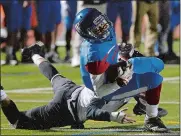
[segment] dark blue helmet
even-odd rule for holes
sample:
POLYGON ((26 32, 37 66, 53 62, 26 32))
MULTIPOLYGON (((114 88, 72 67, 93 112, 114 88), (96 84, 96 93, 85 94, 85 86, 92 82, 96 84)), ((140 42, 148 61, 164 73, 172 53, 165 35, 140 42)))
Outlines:
POLYGON ((88 40, 102 40, 106 39, 111 36, 114 32, 113 26, 111 21, 107 18, 107 16, 101 13, 101 12, 94 8, 85 8, 77 14, 75 19, 74 21, 74 25, 77 32, 84 38, 88 40))

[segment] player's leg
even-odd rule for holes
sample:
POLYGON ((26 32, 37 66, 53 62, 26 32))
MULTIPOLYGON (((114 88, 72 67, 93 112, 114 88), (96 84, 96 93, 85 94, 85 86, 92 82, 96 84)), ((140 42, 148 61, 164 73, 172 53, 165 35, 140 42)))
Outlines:
POLYGON ((155 56, 154 48, 157 38, 158 33, 157 32, 158 16, 158 2, 154 2, 156 3, 150 4, 150 7, 147 14, 148 14, 148 16, 150 24, 150 28, 149 30, 151 31, 147 31, 150 33, 148 35, 150 36, 147 38, 147 42, 145 42, 145 55, 148 56, 155 56))
POLYGON ((112 23, 113 23, 113 24, 115 28, 115 23, 117 18, 119 9, 118 10, 119 6, 118 5, 120 2, 119 3, 115 2, 113 2, 109 1, 107 4, 107 8, 106 11, 107 9, 106 13, 107 11, 107 16, 112 23))
POLYGON ((132 22, 131 20, 132 18, 132 5, 131 1, 126 1, 128 2, 122 2, 122 5, 119 6, 122 8, 119 8, 120 12, 121 19, 122 29, 122 41, 124 42, 128 42, 129 38, 129 34, 132 22))
POLYGON ((56 45, 56 40, 57 42, 58 37, 60 37, 61 33, 61 24, 62 26, 61 21, 62 21, 61 16, 61 2, 59 1, 53 1, 51 4, 51 11, 50 11, 52 16, 51 20, 48 20, 52 22, 49 22, 50 29, 47 30, 50 32, 51 32, 51 52, 53 52, 53 56, 51 58, 53 62, 57 63, 61 62, 58 51, 58 45, 56 45))
POLYGON ((55 38, 53 42, 55 45, 55 49, 54 47, 55 54, 56 52, 59 57, 58 50, 58 46, 60 46, 56 44, 56 40, 57 42, 62 33, 62 19, 61 15, 62 13, 61 12, 62 6, 60 1, 57 1, 57 3, 55 3, 55 7, 54 10, 55 8, 54 12, 56 16, 55 17, 55 22, 56 26, 55 31, 55 38))
MULTIPOLYGON (((69 125, 73 124, 74 121, 71 114, 68 109, 66 101, 64 101, 64 92, 69 90, 65 90, 68 88, 60 88, 61 90, 55 92, 53 99, 47 104, 43 106, 37 107, 24 112, 24 118, 26 119, 27 117, 31 119, 32 121, 31 126, 30 124, 26 124, 26 122, 20 121, 21 124, 23 124, 23 128, 26 129, 26 128, 33 129, 48 129, 54 127, 60 127, 64 126, 69 125)), ((17 127, 21 128, 21 127, 18 123, 17 127)))
MULTIPOLYGON (((27 7, 23 7, 22 10, 22 16, 21 21, 22 19, 21 30, 21 36, 20 40, 21 44, 21 48, 22 48, 26 47, 28 43, 27 44, 28 37, 28 33, 31 28, 31 17, 32 9, 32 5, 28 5, 27 7)), ((25 62, 23 57, 22 56, 21 61, 23 63, 28 63, 26 62, 25 62)))
POLYGON ((65 18, 66 32, 65 36, 66 42, 66 55, 64 59, 65 62, 69 62, 70 60, 70 54, 71 44, 72 34, 73 22, 75 18, 75 15, 77 11, 77 1, 67 1, 67 10, 66 8, 67 16, 65 18))
POLYGON ((146 103, 147 101, 146 108, 146 112, 145 121, 144 125, 146 130, 156 132, 167 132, 169 131, 162 121, 158 116, 158 106, 160 98, 161 88, 162 88, 162 84, 159 85, 159 86, 153 89, 148 90, 146 93, 146 103))
POLYGON ((168 61, 169 59, 168 63, 180 64, 180 57, 176 55, 176 54, 173 50, 173 44, 174 42, 173 35, 175 27, 180 24, 180 5, 179 1, 170 1, 171 10, 172 10, 170 18, 170 28, 167 39, 168 47, 168 53, 167 51, 168 61))
MULTIPOLYGON (((66 32, 65 36, 66 42, 66 55, 64 59, 64 62, 69 62, 70 60, 70 52, 71 46, 72 32, 72 25, 71 27, 67 28, 69 27, 66 27, 66 32)), ((68 19, 68 18, 67 17, 67 19, 68 19)))
POLYGON ((149 8, 148 7, 147 3, 143 1, 137 1, 137 8, 136 15, 135 24, 134 31, 134 35, 135 45, 134 43, 135 48, 137 48, 139 50, 141 42, 141 26, 143 17, 147 12, 149 8))
MULTIPOLYGON (((158 48, 159 56, 161 57, 167 52, 165 44, 166 43, 166 39, 168 32, 169 28, 170 10, 170 5, 169 3, 171 2, 167 1, 165 2, 159 1, 159 23, 160 29, 158 29, 158 48)), ((163 60, 164 62, 164 57, 163 60)))
POLYGON ((32 29, 31 28, 31 19, 30 21, 31 17, 32 9, 31 5, 26 6, 28 7, 23 7, 22 12, 23 12, 22 15, 22 24, 21 28, 22 28, 21 32, 21 36, 22 44, 23 45, 22 47, 23 49, 25 45, 26 47, 27 35, 28 30, 32 29))
MULTIPOLYGON (((137 115, 147 114, 146 113, 146 103, 145 92, 140 94, 139 94, 135 96, 134 97, 137 102, 137 103, 133 109, 133 113, 137 115)), ((140 52, 136 51, 133 51, 135 52, 131 55, 132 56, 128 55, 131 51, 133 48, 131 44, 127 44, 127 46, 122 47, 121 45, 120 52, 121 58, 124 58, 124 60, 128 60, 131 56, 131 58, 138 57, 144 57, 140 52), (125 54, 125 50, 127 51, 125 54)), ((161 117, 166 116, 168 113, 165 109, 161 108, 158 108, 158 116, 161 117)))
POLYGON ((18 42, 17 35, 19 28, 19 22, 20 24, 19 15, 18 17, 15 15, 19 14, 19 3, 17 2, 6 2, 8 3, 3 3, 3 7, 7 18, 6 19, 8 34, 7 40, 6 53, 6 64, 17 65, 18 63, 16 56, 17 44, 18 42))
MULTIPOLYGON (((44 39, 46 39, 45 36, 45 35, 47 32, 48 23, 50 11, 49 2, 45 1, 37 1, 36 4, 36 9, 37 17, 38 25, 35 32, 37 33, 35 33, 36 35, 37 41, 43 41, 41 42, 45 43, 45 52, 48 52, 50 48, 50 44, 49 46, 46 42, 48 42, 44 39)), ((51 38, 50 34, 46 37, 50 37, 51 38)))
MULTIPOLYGON (((136 101, 137 102, 133 109, 133 113, 136 115, 145 115, 146 113, 146 103, 147 105, 146 98, 146 93, 141 93, 134 97, 134 98, 136 101)), ((167 110, 164 109, 160 107, 158 109, 158 117, 161 117, 159 118, 166 116, 168 114, 167 110)))
POLYGON ((1 96, 0 98, 1 106, 3 112, 6 117, 11 124, 14 125, 16 124, 18 119, 20 115, 20 113, 14 102, 9 98, 3 89, 2 85, 1 87, 0 85, 0 91, 1 89, 0 95, 1 93, 0 97, 1 96))
MULTIPOLYGON (((57 70, 48 62, 44 60, 39 64, 39 68, 42 74, 48 78, 51 82, 54 92, 55 96, 53 101, 55 101, 57 98, 58 100, 62 99, 64 92, 69 92, 65 94, 70 94, 64 96, 64 99, 68 100, 69 98, 70 100, 70 96, 69 96, 73 90, 75 90, 79 88, 81 86, 76 85, 75 83, 59 74, 57 70), (70 90, 70 92, 67 91, 70 90)), ((60 111, 64 111, 65 114, 61 113, 62 117, 65 115, 67 115, 64 118, 69 124, 66 125, 71 125, 71 128, 76 129, 84 128, 84 126, 82 122, 78 123, 76 122, 71 118, 72 116, 68 110, 67 109, 67 102, 66 100, 66 105, 64 102, 64 106, 62 110, 61 108, 60 111)), ((36 60, 34 57, 33 58, 33 60, 36 60)))
MULTIPOLYGON (((71 66, 74 67, 79 67, 80 65, 80 53, 79 48, 80 50, 80 45, 83 40, 80 35, 76 32, 74 38, 74 43, 72 45, 72 55, 71 66)), ((81 11, 81 10, 85 8, 85 7, 83 3, 85 2, 81 1, 77 1, 77 13, 81 11)))
POLYGON ((71 118, 72 116, 70 112, 69 112, 66 104, 68 103, 66 102, 62 104, 62 100, 65 99, 67 99, 65 95, 63 99, 64 91, 75 90, 81 86, 78 86, 70 80, 66 78, 59 74, 57 70, 44 58, 39 55, 40 53, 40 49, 41 47, 39 45, 35 44, 34 46, 27 48, 23 52, 23 54, 25 54, 31 57, 33 61, 39 68, 42 74, 50 80, 54 91, 54 97, 52 101, 47 105, 42 107, 36 108, 30 111, 26 112, 26 114, 33 115, 33 118, 41 119, 39 122, 42 121, 41 125, 42 124, 48 124, 42 128, 44 128, 51 127, 56 125, 60 126, 61 126, 62 121, 58 122, 55 121, 60 117, 67 121, 63 123, 68 123, 65 125, 73 125, 72 128, 80 128, 81 125, 83 128, 83 124, 76 124, 76 126, 74 126, 74 122, 76 122, 71 118), (42 120, 45 118, 47 118, 47 120, 42 120), (64 111, 63 113, 61 112, 64 111))
POLYGON ((61 7, 60 5, 60 1, 52 1, 50 2, 45 3, 48 4, 49 10, 48 14, 45 16, 47 16, 47 20, 46 20, 47 22, 45 38, 45 44, 47 48, 46 55, 45 53, 45 58, 49 60, 52 63, 58 63, 62 61, 59 58, 59 54, 55 51, 56 47, 55 44, 56 36, 55 38, 56 32, 56 25, 60 24, 61 20, 60 11, 61 7))
POLYGON ((161 132, 168 132, 168 130, 161 120, 158 116, 158 105, 160 96, 161 88, 161 84, 163 80, 163 77, 156 73, 147 72, 147 73, 142 74, 138 74, 134 73, 131 80, 130 80, 126 86, 123 86, 113 93, 109 94, 106 96, 104 96, 104 99, 113 100, 123 99, 129 97, 131 97, 146 91, 146 101, 147 103, 146 108, 145 127, 148 131, 161 132))
POLYGON ((7 94, 5 93, 3 89, 1 89, 1 101, 0 99, 2 110, 4 114, 13 127, 17 129, 36 129, 34 130, 43 129, 48 129, 52 127, 59 127, 73 124, 74 120, 72 117, 72 116, 67 107, 67 105, 66 101, 63 101, 63 96, 65 89, 63 90, 59 90, 54 96, 53 100, 49 103, 46 105, 34 108, 33 109, 22 112, 19 111, 15 104, 12 100, 8 98, 7 94))

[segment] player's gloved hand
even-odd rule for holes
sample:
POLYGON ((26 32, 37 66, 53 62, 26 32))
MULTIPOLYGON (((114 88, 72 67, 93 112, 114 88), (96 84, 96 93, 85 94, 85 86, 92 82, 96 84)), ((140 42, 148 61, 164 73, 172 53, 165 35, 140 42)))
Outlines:
POLYGON ((119 54, 120 56, 123 60, 127 60, 132 57, 132 56, 134 53, 134 46, 132 44, 126 43, 122 42, 124 43, 118 43, 119 50, 119 54))
POLYGON ((119 64, 118 71, 118 78, 117 76, 116 80, 118 84, 118 85, 122 86, 127 85, 132 78, 133 72, 133 68, 132 64, 128 61, 124 61, 122 60, 117 64, 119 64))
POLYGON ((128 108, 126 108, 118 112, 111 112, 110 119, 112 121, 124 124, 125 123, 132 123, 137 122, 129 117, 128 116, 124 111, 128 110, 128 108))
POLYGON ((36 43, 28 47, 26 47, 23 49, 22 50, 22 56, 25 60, 29 61, 27 60, 31 60, 31 58, 34 54, 38 54, 42 56, 44 56, 44 43, 40 42, 42 41, 37 41, 36 43))

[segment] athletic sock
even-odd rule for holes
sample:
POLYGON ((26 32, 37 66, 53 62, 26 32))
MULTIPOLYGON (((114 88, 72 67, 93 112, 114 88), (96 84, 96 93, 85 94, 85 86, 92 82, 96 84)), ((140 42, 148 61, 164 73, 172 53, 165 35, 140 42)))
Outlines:
POLYGON ((145 119, 148 120, 146 119, 157 117, 158 113, 158 104, 156 105, 152 105, 146 104, 146 115, 145 119))
POLYGON ((36 64, 38 67, 42 61, 42 59, 45 59, 38 54, 34 54, 32 57, 32 59, 35 65, 36 64))
POLYGON ((161 84, 155 88, 151 89, 146 92, 146 102, 147 100, 146 109, 146 117, 145 119, 156 117, 157 117, 158 113, 158 108, 160 97, 161 90, 162 86, 162 84, 161 84))

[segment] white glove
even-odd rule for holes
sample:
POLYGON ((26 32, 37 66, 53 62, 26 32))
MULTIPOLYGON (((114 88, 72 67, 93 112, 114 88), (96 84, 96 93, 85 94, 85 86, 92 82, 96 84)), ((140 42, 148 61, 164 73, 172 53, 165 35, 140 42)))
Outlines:
POLYGON ((118 71, 119 73, 118 78, 122 79, 125 85, 127 85, 132 78, 133 72, 133 68, 132 64, 128 61, 126 61, 126 66, 122 66, 118 67, 118 71))
POLYGON ((124 124, 125 123, 132 123, 136 122, 136 121, 130 118, 126 115, 127 114, 123 112, 129 109, 127 108, 124 109, 118 112, 111 112, 110 119, 112 121, 124 124))

